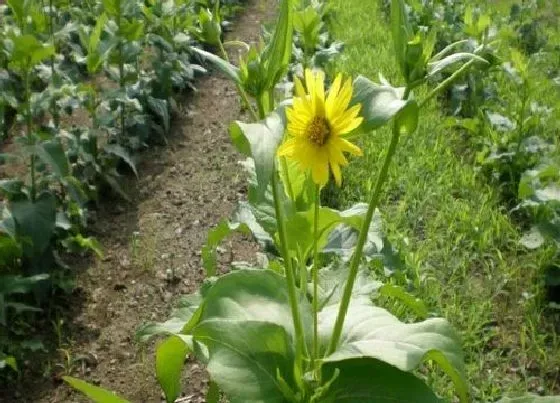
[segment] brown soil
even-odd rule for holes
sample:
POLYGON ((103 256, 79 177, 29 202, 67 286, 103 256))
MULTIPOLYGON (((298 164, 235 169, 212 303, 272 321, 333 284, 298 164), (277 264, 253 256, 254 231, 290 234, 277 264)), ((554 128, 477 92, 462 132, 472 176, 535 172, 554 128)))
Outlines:
MULTIPOLYGON (((0 402, 72 402, 87 401, 60 382, 60 375, 71 375, 105 387, 134 402, 160 402, 162 396, 154 374, 154 343, 142 348, 134 343, 135 329, 145 321, 165 321, 180 295, 194 292, 205 276, 199 254, 209 229, 231 214, 238 200, 244 198, 245 181, 236 163, 241 158, 232 147, 227 130, 231 121, 245 118, 242 114, 235 87, 227 80, 214 73, 196 82, 198 91, 179 105, 168 146, 151 150, 143 155, 139 168, 141 179, 128 185, 127 190, 134 202, 112 202, 102 206, 92 233, 103 245, 106 257, 96 262, 82 262, 83 270, 77 279, 78 291, 70 309, 73 313, 69 325, 65 325, 60 357, 52 360, 50 368, 43 369, 48 375, 35 380, 24 379, 14 394, 7 396, 0 385, 0 402)), ((272 0, 252 0, 238 18, 228 39, 256 42, 259 36, 261 23, 272 18, 276 2, 272 0)), ((239 236, 226 241, 220 251, 220 264, 224 270, 231 261, 253 261, 256 248, 250 239, 239 236)), ((197 363, 189 362, 185 371, 184 392, 185 402, 203 402, 207 379, 204 369, 197 363)), ((31 368, 39 366, 37 362, 27 362, 23 371, 32 372, 31 368)))

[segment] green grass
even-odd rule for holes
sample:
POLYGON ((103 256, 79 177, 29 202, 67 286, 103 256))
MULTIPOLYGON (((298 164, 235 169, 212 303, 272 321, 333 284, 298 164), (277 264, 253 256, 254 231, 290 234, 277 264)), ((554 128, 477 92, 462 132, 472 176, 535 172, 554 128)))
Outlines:
MULTIPOLYGON (((444 127, 439 105, 435 100, 421 114, 421 123, 415 136, 402 139, 392 165, 380 208, 384 217, 386 233, 405 257, 408 277, 415 286, 415 294, 422 298, 433 312, 450 320, 462 334, 466 356, 467 374, 474 400, 488 402, 506 394, 513 396, 529 391, 551 394, 560 392, 560 340, 551 319, 544 314, 541 264, 549 258, 550 250, 546 248, 530 253, 519 247, 520 232, 508 215, 497 191, 477 170, 474 162, 475 154, 462 134, 444 127)), ((345 50, 334 69, 355 76, 361 74, 375 81, 381 72, 393 85, 402 84, 393 55, 390 30, 379 9, 377 0, 330 0, 334 14, 332 32, 335 38, 346 43, 345 50)), ((338 196, 343 208, 359 200, 366 200, 390 138, 389 129, 384 128, 359 139, 365 156, 352 161, 343 173, 345 182, 338 196)), ((450 381, 443 377, 436 377, 433 381, 438 390, 449 395, 450 381)), ((423 94, 420 90, 416 95, 420 100, 423 94)))

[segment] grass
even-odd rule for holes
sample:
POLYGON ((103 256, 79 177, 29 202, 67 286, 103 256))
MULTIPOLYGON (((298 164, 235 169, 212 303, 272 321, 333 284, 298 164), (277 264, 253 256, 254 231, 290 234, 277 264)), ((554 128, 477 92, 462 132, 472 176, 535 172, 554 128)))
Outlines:
MULTIPOLYGON (((424 300, 434 314, 445 316, 462 334, 466 358, 467 376, 472 389, 473 400, 485 402, 492 401, 503 395, 516 396, 528 391, 549 394, 560 393, 560 339, 554 328, 553 320, 545 314, 541 266, 549 258, 550 248, 529 252, 519 247, 520 232, 508 215, 498 192, 477 169, 474 162, 475 154, 462 134, 444 126, 438 103, 434 100, 421 113, 421 123, 415 136, 402 139, 392 165, 380 208, 384 217, 385 232, 405 257, 407 278, 414 287, 413 292, 424 300)), ((336 70, 354 76, 361 74, 375 81, 380 73, 395 85, 402 84, 393 54, 390 30, 375 0, 330 0, 333 13, 332 33, 336 39, 346 43, 345 51, 335 66, 336 70)), ((344 170, 345 183, 337 196, 342 207, 366 199, 390 139, 389 128, 384 128, 359 139, 366 156, 355 160, 344 170)), ((444 377, 435 377, 433 381, 438 390, 450 396, 450 381, 444 377)), ((421 99, 424 93, 420 91, 415 95, 421 99)))

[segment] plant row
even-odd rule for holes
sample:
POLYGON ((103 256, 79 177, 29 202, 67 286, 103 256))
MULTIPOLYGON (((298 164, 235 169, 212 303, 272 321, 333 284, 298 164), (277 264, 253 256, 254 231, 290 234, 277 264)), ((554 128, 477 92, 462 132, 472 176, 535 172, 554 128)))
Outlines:
MULTIPOLYGON (((445 52, 452 46, 460 52, 477 52, 489 62, 486 72, 472 70, 463 74, 439 99, 449 117, 446 126, 458 128, 464 132, 475 157, 474 161, 487 178, 499 188, 505 206, 524 232, 520 242, 526 249, 550 248, 546 278, 550 289, 560 286, 560 157, 558 139, 559 122, 558 107, 560 100, 557 90, 560 79, 560 41, 554 30, 554 5, 546 1, 528 1, 512 5, 508 14, 475 6, 466 2, 444 2, 430 0, 426 1, 410 1, 406 11, 420 47, 427 26, 435 31, 435 50, 445 52)), ((389 11, 389 2, 384 2, 385 11, 389 11)), ((444 71, 443 78, 451 76, 444 71)))
POLYGON ((193 45, 211 47, 221 35, 225 21, 240 5, 238 1, 203 0, 138 1, 134 0, 73 1, 46 0, 9 0, 0 9, 0 165, 5 173, 0 176, 0 369, 8 366, 17 371, 14 355, 20 355, 23 343, 40 317, 41 310, 55 293, 72 290, 71 269, 64 261, 64 256, 90 251, 102 255, 100 244, 85 232, 93 218, 91 214, 103 197, 129 198, 121 188, 122 174, 138 174, 135 164, 138 153, 154 145, 166 143, 176 105, 175 98, 183 91, 193 88, 195 76, 205 71, 192 49, 193 45))

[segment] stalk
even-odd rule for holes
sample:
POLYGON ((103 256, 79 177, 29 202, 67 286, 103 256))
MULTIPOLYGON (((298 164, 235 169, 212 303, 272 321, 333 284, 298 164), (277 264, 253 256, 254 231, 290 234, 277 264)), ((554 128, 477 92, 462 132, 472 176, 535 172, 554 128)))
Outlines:
MULTIPOLYGON (((25 90, 25 96, 26 108, 25 112, 26 126, 26 132, 29 144, 31 143, 32 135, 32 117, 30 99, 29 71, 30 70, 26 70, 24 74, 25 90)), ((30 166, 31 188, 31 200, 33 203, 36 199, 35 157, 34 151, 32 151, 30 157, 30 166)))
POLYGON ((393 128, 393 132, 390 145, 388 150, 381 170, 376 182, 374 190, 372 193, 366 216, 361 229, 358 241, 350 266, 348 278, 346 282, 336 321, 328 350, 327 355, 331 354, 335 351, 341 336, 344 322, 348 309, 355 280, 358 272, 359 264, 361 260, 365 243, 373 215, 378 205, 381 193, 382 186, 386 180, 390 164, 397 147, 400 134, 395 122, 393 128))
POLYGON ((428 94, 424 100, 420 104, 418 109, 422 109, 427 103, 430 100, 440 92, 447 87, 474 64, 478 60, 472 59, 464 64, 461 68, 456 71, 449 77, 442 82, 428 94))
MULTIPOLYGON (((124 70, 123 47, 123 39, 121 33, 121 5, 119 1, 119 5, 117 15, 117 24, 119 32, 119 41, 118 45, 119 61, 119 87, 122 92, 125 87, 124 70)), ((125 105, 124 101, 121 101, 120 119, 121 133, 121 141, 123 141, 125 137, 125 105)))
MULTIPOLYGON (((235 84, 245 106, 250 112, 254 120, 257 121, 265 117, 260 112, 260 102, 259 105, 259 113, 257 113, 251 105, 247 94, 240 83, 236 82, 235 84)), ((229 57, 224 47, 221 38, 218 42, 219 49, 223 59, 228 62, 230 62, 229 57)))
MULTIPOLYGON (((53 0, 49 0, 49 33, 52 45, 56 54, 56 46, 54 38, 54 25, 53 18, 54 20, 53 5, 53 0)), ((58 128, 60 124, 60 117, 56 105, 56 101, 51 101, 51 113, 53 117, 54 123, 56 128, 58 128)), ((53 54, 50 59, 51 75, 51 82, 54 88, 56 81, 55 61, 55 57, 53 54)))
POLYGON ((318 328, 318 313, 319 309, 318 298, 318 281, 319 259, 317 241, 318 243, 318 225, 320 202, 320 189, 319 185, 316 185, 315 190, 314 224, 314 243, 313 247, 314 249, 312 273, 313 289, 313 311, 314 315, 313 320, 313 349, 312 358, 313 368, 317 371, 317 361, 319 357, 318 328))
POLYGON ((285 226, 285 222, 282 216, 278 192, 276 168, 272 175, 272 187, 276 220, 277 222, 280 244, 281 253, 285 263, 285 268, 288 291, 291 310, 295 333, 296 351, 296 364, 302 374, 302 363, 304 348, 304 337, 302 323, 297 298, 297 293, 292 262, 287 249, 287 236, 285 226))

